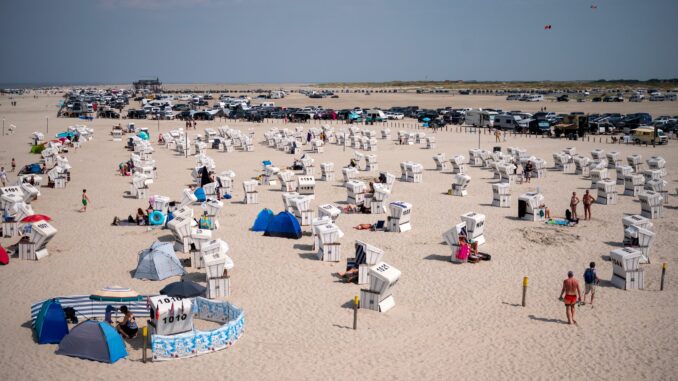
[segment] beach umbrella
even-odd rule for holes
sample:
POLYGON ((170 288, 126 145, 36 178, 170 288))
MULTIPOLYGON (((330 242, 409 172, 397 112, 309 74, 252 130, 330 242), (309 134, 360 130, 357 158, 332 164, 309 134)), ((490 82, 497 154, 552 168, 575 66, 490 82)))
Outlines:
POLYGON ((191 281, 187 281, 181 280, 182 281, 170 283, 166 286, 160 290, 160 294, 175 297, 187 298, 200 296, 204 296, 207 288, 203 286, 191 281))
POLYGON ((20 222, 25 223, 33 223, 43 221, 51 221, 51 217, 44 215, 39 214, 35 214, 23 218, 20 222))
POLYGON ((1 246, 0 247, 0 264, 5 265, 7 265, 9 262, 9 258, 8 254, 5 249, 1 246))
POLYGON ((101 289, 96 291, 89 296, 91 300, 101 301, 122 302, 139 301, 143 299, 137 292, 129 288, 118 286, 106 286, 101 289))

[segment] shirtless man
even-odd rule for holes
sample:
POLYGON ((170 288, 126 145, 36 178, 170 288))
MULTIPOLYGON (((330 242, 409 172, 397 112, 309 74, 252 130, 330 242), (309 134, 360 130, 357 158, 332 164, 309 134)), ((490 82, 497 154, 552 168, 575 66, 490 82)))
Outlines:
POLYGON ((568 324, 577 324, 575 317, 575 308, 577 302, 581 301, 581 294, 579 285, 578 281, 574 277, 573 271, 569 271, 567 279, 563 281, 563 285, 559 299, 564 300, 568 322, 568 324))
POLYGON ((577 205, 578 205, 580 201, 576 194, 576 192, 573 192, 572 195, 570 202, 570 208, 572 213, 572 217, 573 219, 577 219, 578 218, 577 213, 577 205))
POLYGON ((583 203, 586 221, 591 219, 591 206, 595 200, 593 196, 589 193, 589 190, 586 190, 585 194, 583 197, 583 203))

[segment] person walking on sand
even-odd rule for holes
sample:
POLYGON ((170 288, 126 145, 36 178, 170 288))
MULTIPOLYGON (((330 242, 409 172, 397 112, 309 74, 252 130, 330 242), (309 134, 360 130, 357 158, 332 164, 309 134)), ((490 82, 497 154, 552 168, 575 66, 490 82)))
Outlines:
POLYGON ((90 200, 86 192, 86 189, 83 189, 82 194, 81 201, 83 206, 82 207, 80 210, 80 212, 86 212, 88 204, 90 201, 90 200))
POLYGON ((12 158, 11 161, 11 172, 15 172, 16 167, 16 163, 15 158, 12 158))
POLYGON ((595 199, 593 197, 589 192, 589 190, 586 190, 582 200, 583 202, 584 211, 585 215, 584 219, 586 220, 590 220, 591 218, 591 207, 595 199))
POLYGON ((4 167, 0 167, 0 181, 2 182, 2 186, 5 187, 7 182, 7 176, 4 167))
POLYGON ((533 167, 531 161, 527 161, 523 167, 523 174, 527 183, 530 183, 531 177, 531 173, 533 169, 533 167))
POLYGON ((495 142, 501 142, 501 133, 498 129, 496 130, 495 131, 495 142))
POLYGON ((576 194, 576 192, 573 192, 572 195, 570 202, 570 207, 573 219, 577 219, 578 218, 577 213, 577 205, 578 205, 580 201, 576 194))
POLYGON ((563 285, 559 299, 564 301, 566 309, 566 313, 568 321, 568 324, 577 324, 575 317, 575 311, 576 303, 581 300, 581 294, 579 285, 578 281, 574 277, 573 271, 569 271, 567 275, 569 277, 563 281, 563 285))
POLYGON ((583 296, 582 304, 585 304, 586 300, 586 295, 590 293, 591 295, 590 303, 593 308, 593 304, 595 293, 595 289, 598 283, 599 283, 599 279, 595 270, 595 262, 590 262, 589 268, 586 269, 584 273, 585 289, 584 298, 583 296))

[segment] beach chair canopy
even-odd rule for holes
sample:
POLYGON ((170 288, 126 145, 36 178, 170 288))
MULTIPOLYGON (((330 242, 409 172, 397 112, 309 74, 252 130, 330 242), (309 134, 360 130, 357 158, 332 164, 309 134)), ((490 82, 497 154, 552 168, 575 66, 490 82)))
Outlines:
POLYGON ((113 363, 122 358, 127 357, 127 352, 121 336, 116 331, 112 326, 107 323, 90 320, 86 320, 76 326, 62 339, 56 352, 58 354, 92 360, 107 363, 113 363))
POLYGON ((35 331, 38 343, 41 344, 58 344, 68 332, 68 327, 63 308, 58 300, 52 299, 43 303, 35 322, 35 331))
POLYGON ((168 242, 155 242, 151 247, 140 252, 138 259, 138 264, 133 277, 139 279, 158 280, 162 280, 174 276, 180 276, 186 273, 175 253, 173 244, 168 242))
POLYGON ((295 216, 288 212, 285 211, 278 214, 273 218, 269 222, 264 233, 265 236, 292 238, 296 239, 301 238, 301 228, 295 216))
POLYGON ((265 232, 267 227, 270 222, 274 217, 273 212, 269 209, 265 208, 259 212, 255 221, 251 229, 252 231, 259 232, 265 232))
POLYGON ((205 202, 206 200, 206 196, 205 192, 203 188, 197 188, 194 192, 195 197, 196 195, 197 202, 205 202))

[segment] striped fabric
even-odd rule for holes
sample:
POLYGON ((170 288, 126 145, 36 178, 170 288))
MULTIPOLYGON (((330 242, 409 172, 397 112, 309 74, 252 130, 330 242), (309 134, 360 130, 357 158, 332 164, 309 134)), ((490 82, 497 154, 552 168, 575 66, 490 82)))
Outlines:
POLYGON ((347 260, 347 266, 346 271, 353 269, 357 269, 361 264, 365 264, 366 262, 366 254, 363 245, 356 244, 355 248, 356 246, 355 258, 347 260))
MULTIPOLYGON (((129 310, 139 318, 144 318, 149 316, 149 309, 147 305, 147 298, 155 295, 145 295, 143 300, 131 302, 119 302, 97 301, 91 300, 89 295, 77 295, 73 296, 65 296, 50 298, 58 300, 61 304, 63 308, 72 307, 76 310, 76 315, 79 320, 90 318, 96 318, 103 320, 105 314, 106 306, 111 305, 117 308, 126 304, 129 310)), ((47 300, 43 300, 31 305, 31 322, 33 326, 42 305, 47 300)), ((113 317, 119 316, 123 315, 119 313, 113 317)))

